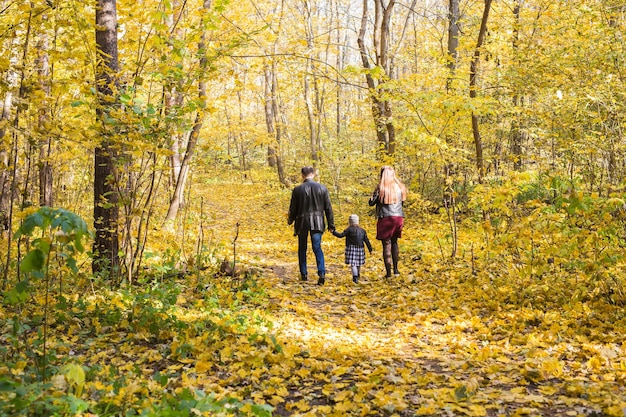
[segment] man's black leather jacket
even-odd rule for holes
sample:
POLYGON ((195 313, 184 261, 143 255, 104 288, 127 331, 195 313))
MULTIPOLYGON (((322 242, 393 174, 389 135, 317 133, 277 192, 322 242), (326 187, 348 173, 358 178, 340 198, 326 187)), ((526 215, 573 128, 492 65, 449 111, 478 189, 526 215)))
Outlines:
POLYGON ((294 224, 294 234, 298 235, 312 230, 324 232, 325 228, 324 216, 325 216, 330 230, 335 229, 333 212, 329 195, 327 188, 323 185, 316 182, 311 179, 306 179, 303 183, 294 188, 292 193, 290 206, 288 216, 288 225, 294 224))

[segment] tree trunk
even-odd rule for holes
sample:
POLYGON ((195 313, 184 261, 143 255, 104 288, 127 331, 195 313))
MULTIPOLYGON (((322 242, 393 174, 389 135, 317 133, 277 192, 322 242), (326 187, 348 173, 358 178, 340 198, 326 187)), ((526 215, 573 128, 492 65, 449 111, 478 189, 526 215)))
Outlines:
POLYGON ((39 113, 38 126, 38 133, 42 136, 39 143, 39 160, 38 164, 39 178, 39 206, 53 207, 53 176, 52 167, 50 162, 51 150, 51 142, 50 137, 46 134, 47 130, 46 125, 50 120, 50 113, 49 109, 51 89, 51 75, 48 50, 49 48, 49 41, 47 33, 42 33, 37 47, 38 55, 37 65, 39 73, 39 81, 40 87, 45 97, 39 113))
MULTIPOLYGON (((486 0, 477 42, 470 65, 470 90, 469 94, 471 99, 477 98, 477 73, 480 55, 480 51, 484 43, 487 27, 487 23, 492 0, 486 0)), ((482 138, 481 139, 479 128, 479 116, 472 112, 471 117, 474 142, 476 154, 476 165, 478 172, 478 179, 481 183, 484 173, 484 164, 482 138)))
POLYGON ((285 176, 283 163, 280 154, 280 146, 282 138, 283 130, 279 123, 277 123, 280 119, 280 109, 278 103, 278 86, 276 76, 275 64, 273 63, 265 65, 265 86, 264 90, 265 106, 264 104, 267 130, 271 141, 268 147, 268 155, 272 157, 280 182, 288 188, 291 184, 285 176))
MULTIPOLYGON (((171 170, 169 178, 172 189, 175 188, 176 182, 180 175, 182 158, 180 150, 185 147, 181 142, 183 137, 178 133, 172 133, 169 147, 171 152, 169 158, 171 170)), ((164 85, 164 114, 168 115, 172 114, 178 102, 182 102, 181 93, 179 92, 175 83, 169 82, 164 85)), ((169 35, 173 37, 180 36, 181 32, 178 26, 179 18, 183 11, 179 6, 178 0, 173 0, 170 4, 171 12, 166 15, 165 19, 168 29, 169 35)), ((171 45, 171 53, 174 53, 174 47, 171 45)))
POLYGON ((448 40, 447 44, 448 62, 447 66, 449 71, 448 77, 446 83, 446 90, 451 90, 451 85, 456 71, 458 55, 459 37, 459 21, 460 17, 459 6, 459 0, 449 0, 448 29, 448 40))
MULTIPOLYGON (((8 88, 5 94, 2 106, 2 111, 0 115, 0 167, 11 167, 11 157, 10 153, 11 147, 6 128, 9 124, 14 106, 14 93, 18 89, 19 81, 19 74, 13 69, 18 67, 20 49, 17 36, 11 42, 10 68, 7 73, 5 82, 8 88)), ((13 191, 11 188, 10 173, 10 169, 0 169, 0 213, 4 213, 7 222, 13 191)))
POLYGON ((267 64, 264 73, 264 104, 266 127, 270 138, 270 142, 268 145, 268 153, 267 158, 269 167, 276 168, 278 156, 277 155, 276 144, 271 140, 277 137, 275 122, 275 111, 274 100, 276 99, 273 95, 272 91, 273 81, 273 72, 267 64))
MULTIPOLYGON (((204 79, 208 64, 208 59, 206 54, 207 30, 203 28, 203 32, 198 47, 198 53, 200 57, 199 64, 200 69, 199 73, 200 80, 198 84, 198 97, 201 104, 198 108, 192 130, 188 138, 187 146, 176 182, 175 188, 165 220, 167 222, 174 220, 179 210, 184 205, 184 191, 190 167, 190 163, 194 155, 196 146, 203 123, 205 115, 206 101, 206 83, 204 79)), ((212 0, 204 0, 203 7, 207 13, 210 9, 212 4, 212 0)))
MULTIPOLYGON (((313 17, 310 2, 304 2, 304 19, 306 38, 308 51, 307 52, 306 73, 304 76, 304 95, 309 127, 309 138, 311 153, 311 158, 315 167, 319 163, 322 146, 322 141, 321 137, 324 95, 323 88, 320 92, 319 71, 315 60, 323 61, 323 59, 313 56, 315 51, 314 42, 316 35, 313 25, 313 17)), ((330 38, 327 47, 331 44, 330 38)))
POLYGON ((241 91, 237 91, 238 105, 238 123, 236 136, 238 139, 239 146, 238 144, 240 164, 241 169, 246 170, 248 169, 247 157, 248 151, 248 147, 244 140, 244 135, 241 128, 244 124, 244 120, 243 101, 241 91))
MULTIPOLYGON (((519 112, 513 115, 511 126, 511 152, 513 159, 513 166, 515 171, 521 171, 523 167, 522 158, 523 133, 521 128, 521 124, 518 116, 519 112)), ((516 0, 513 11, 515 20, 513 31, 512 47, 515 52, 518 48, 519 35, 520 13, 520 0, 516 0)), ((513 107, 516 111, 521 105, 521 96, 516 92, 513 97, 513 107)))
MULTIPOLYGON (((379 98, 383 97, 384 89, 381 85, 386 80, 378 81, 373 78, 371 71, 373 67, 370 63, 365 42, 365 35, 369 19, 368 0, 363 0, 363 10, 360 28, 357 41, 363 66, 366 70, 365 75, 371 102, 372 113, 375 125, 381 155, 393 156, 395 152, 395 127, 392 120, 392 110, 390 100, 379 98)), ((374 65, 383 69, 386 77, 390 77, 389 41, 390 35, 390 21, 395 1, 391 0, 385 7, 382 0, 375 0, 375 11, 373 41, 375 52, 375 60, 374 65)))
POLYGON ((119 271, 118 212, 115 168, 116 152, 111 139, 112 133, 105 124, 105 119, 109 110, 116 103, 118 62, 116 0, 98 0, 96 8, 96 45, 98 52, 98 61, 96 78, 98 101, 97 115, 102 124, 102 134, 101 143, 95 148, 94 163, 94 218, 95 238, 93 246, 94 259, 92 267, 94 274, 109 273, 112 278, 117 278, 119 271))

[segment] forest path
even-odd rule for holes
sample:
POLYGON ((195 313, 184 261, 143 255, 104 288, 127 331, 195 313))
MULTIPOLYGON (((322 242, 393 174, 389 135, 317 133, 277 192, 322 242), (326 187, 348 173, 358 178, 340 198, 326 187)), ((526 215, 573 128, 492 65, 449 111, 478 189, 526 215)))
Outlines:
MULTIPOLYGON (((353 284, 348 266, 343 263, 344 240, 325 233, 322 241, 328 270, 325 286, 316 286, 315 261, 309 247, 309 280, 301 283, 297 269, 297 241, 286 221, 290 190, 268 189, 266 185, 249 183, 227 185, 223 202, 213 202, 211 209, 228 215, 218 216, 213 228, 222 236, 239 223, 236 245, 237 263, 263 270, 259 282, 271 297, 266 313, 273 324, 273 329, 287 356, 279 371, 281 380, 287 384, 274 406, 274 415, 330 416, 361 415, 387 416, 524 415, 558 416, 562 415, 603 416, 588 400, 590 393, 608 404, 625 393, 619 384, 584 381, 584 370, 562 368, 569 355, 577 361, 577 349, 568 343, 571 352, 554 353, 559 349, 565 349, 532 334, 522 344, 515 329, 507 329, 507 318, 485 315, 480 305, 470 305, 456 281, 472 271, 437 269, 441 249, 433 242, 424 242, 426 229, 433 226, 409 220, 400 243, 402 276, 389 280, 383 279, 380 243, 374 240, 374 220, 358 212, 374 246, 374 254, 368 255, 359 285, 353 284), (417 260, 417 242, 430 249, 424 253, 426 260, 417 260)), ((352 208, 345 206, 335 213, 337 229, 343 229, 352 208)))

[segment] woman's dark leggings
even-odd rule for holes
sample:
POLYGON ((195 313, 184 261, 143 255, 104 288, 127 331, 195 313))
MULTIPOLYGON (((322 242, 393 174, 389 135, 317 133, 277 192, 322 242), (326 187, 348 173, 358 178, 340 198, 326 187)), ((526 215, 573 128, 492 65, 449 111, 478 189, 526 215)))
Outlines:
POLYGON ((388 239, 382 240, 383 254, 383 258, 386 270, 386 276, 389 277, 391 276, 391 271, 392 265, 394 273, 398 273, 398 261, 399 255, 398 238, 392 238, 388 239))

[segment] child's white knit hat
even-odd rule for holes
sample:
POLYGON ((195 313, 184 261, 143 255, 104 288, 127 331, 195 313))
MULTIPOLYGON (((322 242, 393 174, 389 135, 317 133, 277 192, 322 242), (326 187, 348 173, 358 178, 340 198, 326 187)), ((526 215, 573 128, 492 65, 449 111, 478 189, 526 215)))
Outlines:
POLYGON ((358 225, 359 223, 359 219, 358 215, 354 214, 351 214, 349 217, 349 224, 352 225, 358 225))

